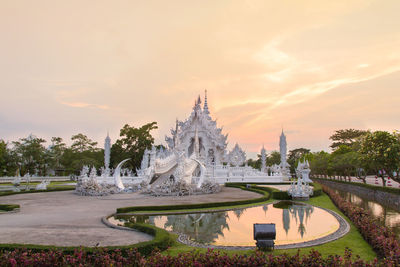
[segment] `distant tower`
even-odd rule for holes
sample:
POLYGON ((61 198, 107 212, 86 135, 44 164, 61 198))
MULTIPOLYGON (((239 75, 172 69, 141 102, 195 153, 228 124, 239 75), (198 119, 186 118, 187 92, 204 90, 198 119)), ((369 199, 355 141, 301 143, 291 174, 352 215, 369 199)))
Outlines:
POLYGON ((266 151, 264 147, 264 144, 261 150, 261 171, 264 172, 265 172, 266 164, 266 151))
POLYGON ((287 146, 286 137, 282 128, 282 133, 281 133, 279 146, 280 146, 281 165, 282 166, 284 166, 284 163, 286 163, 287 150, 287 146))
POLYGON ((208 116, 209 112, 207 98, 207 90, 205 90, 205 94, 204 105, 203 109, 204 113, 206 113, 208 116))
POLYGON ((104 149, 104 161, 106 174, 109 175, 110 158, 111 140, 109 136, 109 133, 107 133, 107 137, 105 138, 104 149))
POLYGON ((280 151, 281 161, 280 166, 281 168, 282 176, 289 178, 290 174, 289 165, 287 162, 287 146, 286 137, 282 128, 282 132, 280 138, 280 144, 279 142, 280 147, 280 151))

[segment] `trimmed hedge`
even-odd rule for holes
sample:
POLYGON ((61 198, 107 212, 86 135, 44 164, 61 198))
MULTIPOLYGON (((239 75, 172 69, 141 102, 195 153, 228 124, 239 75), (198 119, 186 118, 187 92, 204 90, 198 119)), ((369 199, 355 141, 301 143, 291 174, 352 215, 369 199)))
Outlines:
POLYGON ((289 196, 287 191, 275 191, 273 192, 272 193, 272 198, 278 200, 290 200, 292 199, 291 196, 289 196))
POLYGON ((241 188, 239 189, 255 192, 263 195, 262 197, 253 199, 234 201, 219 202, 203 203, 193 204, 173 205, 151 206, 137 206, 117 208, 116 213, 128 213, 140 211, 154 211, 177 210, 195 209, 204 208, 213 208, 226 206, 237 205, 251 204, 266 201, 270 199, 272 190, 269 188, 254 187, 246 188, 246 184, 238 184, 228 183, 224 185, 228 187, 241 188))
POLYGON ((338 180, 330 179, 312 178, 314 179, 318 181, 318 180, 325 181, 329 181, 346 184, 349 184, 357 186, 363 187, 374 190, 375 191, 381 191, 398 195, 400 195, 400 188, 387 187, 379 186, 368 184, 352 182, 342 181, 338 180))
POLYGON ((0 197, 2 196, 6 196, 18 194, 35 193, 50 192, 63 191, 67 191, 74 190, 75 188, 75 186, 65 186, 63 187, 51 187, 46 190, 25 190, 18 192, 9 191, 5 192, 0 192, 0 197))
POLYGON ((15 209, 19 209, 20 207, 20 205, 16 204, 0 204, 0 211, 13 211, 15 209))
POLYGON ((314 192, 312 197, 314 197, 322 195, 323 191, 322 186, 321 188, 321 184, 317 183, 312 183, 311 185, 313 186, 314 190, 314 192))
POLYGON ((124 226, 129 227, 148 234, 154 236, 154 240, 138 243, 131 246, 137 249, 141 254, 145 255, 149 255, 157 249, 162 251, 167 249, 175 243, 175 237, 167 231, 152 225, 147 224, 135 223, 136 224, 130 223, 126 223, 124 226))
MULTIPOLYGON (((113 251, 117 250, 121 251, 123 255, 125 255, 134 249, 144 255, 149 255, 156 250, 164 250, 166 249, 175 243, 175 237, 167 231, 163 229, 158 228, 154 226, 145 224, 139 224, 127 223, 126 226, 148 234, 154 236, 154 239, 149 241, 125 246, 111 246, 103 247, 101 248, 113 251)), ((0 244, 0 252, 8 251, 12 251, 18 249, 25 249, 29 250, 33 252, 39 252, 57 250, 61 250, 63 254, 72 255, 76 250, 80 250, 90 254, 94 253, 100 249, 96 247, 62 247, 41 245, 25 244, 0 244)))

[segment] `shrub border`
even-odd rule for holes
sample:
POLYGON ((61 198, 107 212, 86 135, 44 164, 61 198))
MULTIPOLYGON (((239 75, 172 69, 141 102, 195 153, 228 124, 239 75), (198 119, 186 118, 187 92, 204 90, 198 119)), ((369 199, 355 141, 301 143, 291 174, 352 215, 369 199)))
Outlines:
POLYGON ((380 224, 377 220, 370 216, 369 212, 347 201, 332 189, 327 186, 323 186, 324 191, 338 208, 351 220, 363 237, 364 239, 386 263, 390 263, 396 266, 400 265, 400 240, 398 240, 395 234, 387 227, 380 224))
POLYGON ((20 194, 35 193, 52 192, 63 191, 67 191, 74 190, 75 188, 75 186, 64 186, 66 187, 62 187, 52 188, 54 187, 49 188, 46 190, 24 190, 19 192, 7 191, 0 192, 0 197, 5 196, 20 194))
MULTIPOLYGON (((127 224, 128 229, 132 228, 133 231, 139 231, 155 237, 152 240, 124 246, 110 246, 100 247, 103 249, 114 250, 119 249, 124 255, 128 251, 133 249, 137 249, 137 251, 144 255, 149 255, 156 249, 164 250, 175 243, 175 236, 171 234, 167 231, 163 229, 150 225, 136 223, 134 224, 127 224)), ((98 247, 81 247, 76 246, 66 247, 42 245, 28 244, 0 244, 0 252, 5 251, 11 251, 17 249, 23 249, 30 250, 34 252, 50 251, 56 249, 61 250, 65 254, 72 255, 77 249, 82 250, 88 253, 92 253, 99 249, 98 247)))
POLYGON ((20 205, 16 204, 0 204, 0 213, 4 212, 8 212, 15 211, 20 208, 20 205))

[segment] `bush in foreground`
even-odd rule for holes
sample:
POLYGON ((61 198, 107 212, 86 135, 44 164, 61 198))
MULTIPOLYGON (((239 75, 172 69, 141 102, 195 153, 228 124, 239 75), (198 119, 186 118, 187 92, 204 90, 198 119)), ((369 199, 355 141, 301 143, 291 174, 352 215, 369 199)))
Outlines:
POLYGON ((176 256, 162 255, 159 251, 155 251, 148 257, 142 256, 136 249, 132 249, 123 253, 121 250, 114 250, 98 249, 91 253, 81 249, 75 250, 73 254, 64 254, 62 250, 55 250, 43 252, 35 252, 17 249, 13 251, 6 251, 0 254, 0 266, 8 266, 12 267, 21 266, 124 266, 210 266, 291 266, 295 267, 299 266, 396 266, 388 261, 379 262, 376 260, 370 263, 365 262, 357 257, 353 257, 351 251, 346 249, 344 257, 333 255, 323 258, 318 251, 312 250, 309 254, 300 256, 299 252, 295 255, 272 255, 257 251, 251 255, 229 255, 212 250, 202 253, 197 251, 180 254, 176 256))
POLYGON ((327 193, 338 208, 354 223, 365 239, 373 248, 382 259, 388 264, 392 264, 395 266, 400 266, 400 243, 393 231, 376 220, 366 211, 362 208, 348 202, 337 193, 331 189, 323 185, 323 190, 327 193))

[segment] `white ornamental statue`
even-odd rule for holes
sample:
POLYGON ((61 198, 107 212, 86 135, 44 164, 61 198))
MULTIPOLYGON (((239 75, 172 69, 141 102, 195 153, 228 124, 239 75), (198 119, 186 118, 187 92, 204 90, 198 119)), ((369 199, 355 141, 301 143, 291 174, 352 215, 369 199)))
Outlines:
POLYGON ((232 151, 228 154, 229 163, 236 167, 237 167, 243 164, 246 160, 246 155, 244 151, 240 148, 238 144, 236 144, 232 151))

